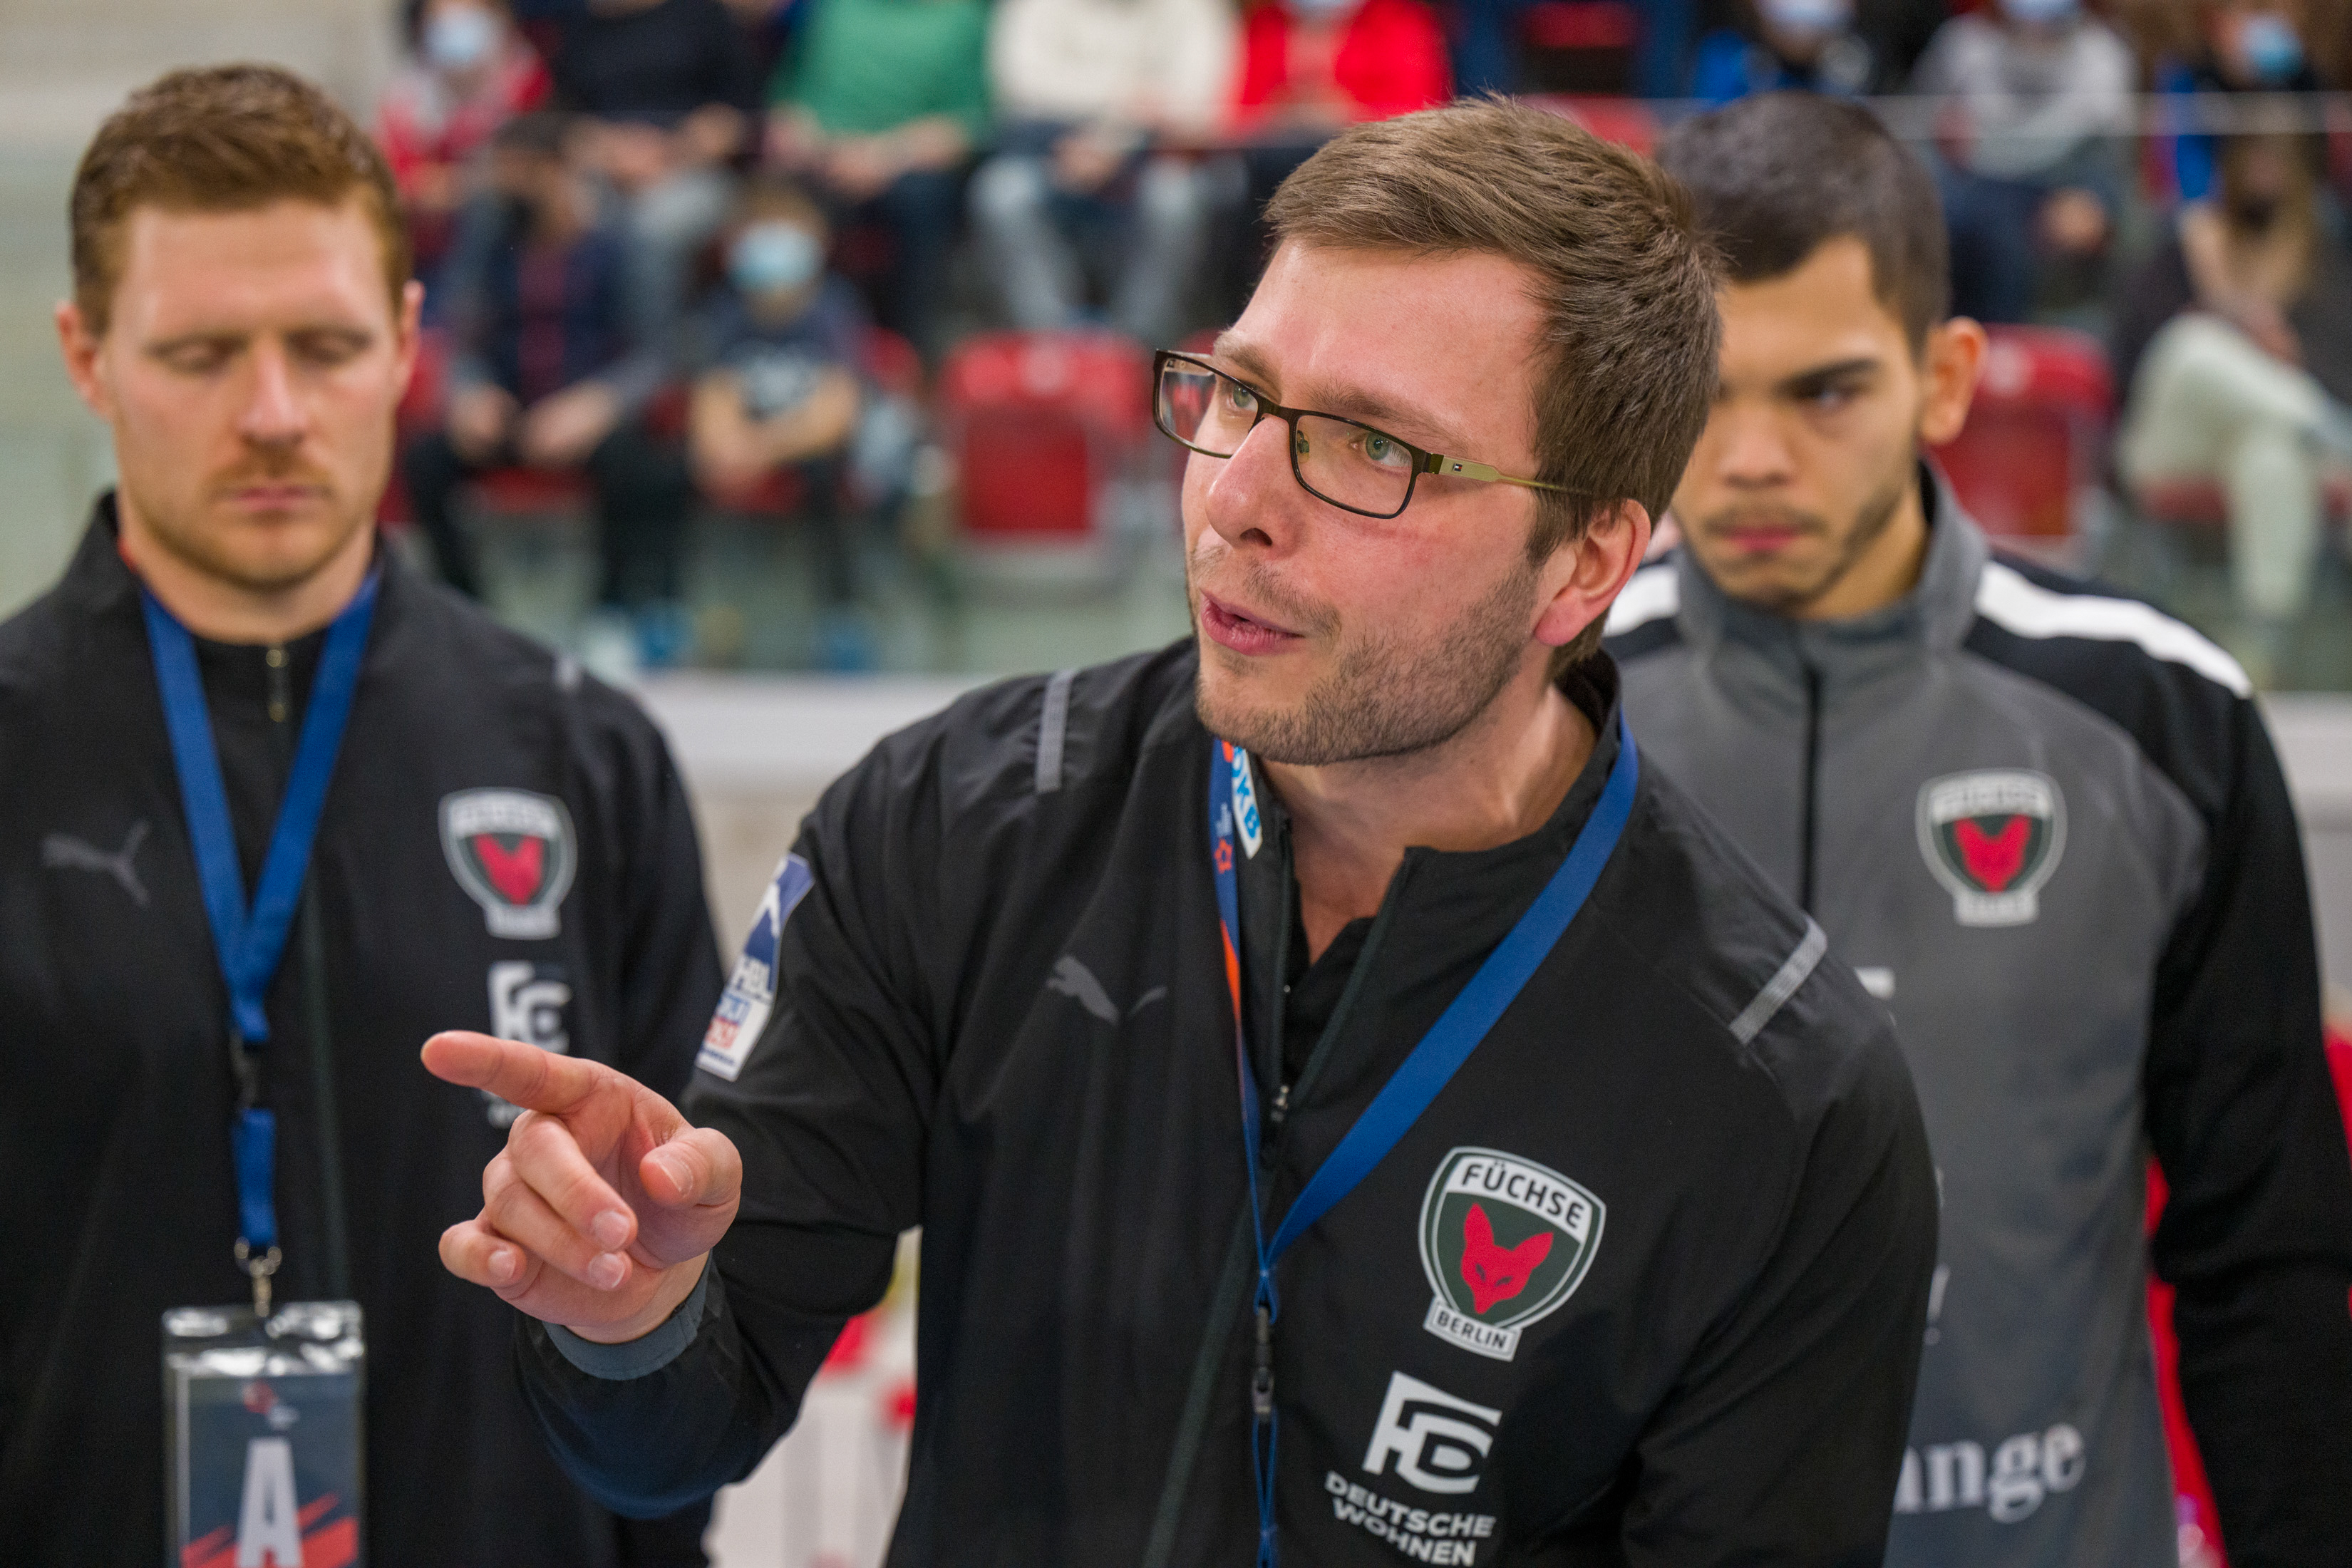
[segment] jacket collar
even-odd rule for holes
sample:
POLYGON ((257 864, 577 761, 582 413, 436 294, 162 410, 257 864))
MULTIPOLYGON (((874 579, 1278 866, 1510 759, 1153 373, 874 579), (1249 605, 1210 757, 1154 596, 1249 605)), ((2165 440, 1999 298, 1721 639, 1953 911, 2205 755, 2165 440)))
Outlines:
POLYGON ((1801 622, 1730 599, 1708 577, 1688 548, 1677 552, 1678 629, 1703 659, 1714 661, 1727 654, 1746 654, 1791 683, 1801 684, 1811 673, 1827 689, 1861 685, 1891 670, 1958 647, 1971 628, 1979 581, 1991 552, 1984 535, 1933 466, 1922 460, 1918 469, 1930 534, 1920 578, 1910 593, 1887 606, 1848 620, 1801 622))

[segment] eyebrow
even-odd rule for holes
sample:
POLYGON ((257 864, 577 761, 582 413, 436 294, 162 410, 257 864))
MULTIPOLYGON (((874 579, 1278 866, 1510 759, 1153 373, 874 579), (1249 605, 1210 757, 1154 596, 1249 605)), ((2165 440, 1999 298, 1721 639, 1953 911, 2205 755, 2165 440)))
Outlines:
MULTIPOLYGON (((1415 443, 1432 450, 1455 454, 1463 444, 1461 437, 1424 412, 1395 405, 1358 388, 1333 387, 1314 410, 1380 426, 1383 433, 1417 439, 1415 443)), ((1231 330, 1220 334, 1212 348, 1212 356, 1229 362, 1244 374, 1263 383, 1276 380, 1263 355, 1245 341, 1236 342, 1231 330)))

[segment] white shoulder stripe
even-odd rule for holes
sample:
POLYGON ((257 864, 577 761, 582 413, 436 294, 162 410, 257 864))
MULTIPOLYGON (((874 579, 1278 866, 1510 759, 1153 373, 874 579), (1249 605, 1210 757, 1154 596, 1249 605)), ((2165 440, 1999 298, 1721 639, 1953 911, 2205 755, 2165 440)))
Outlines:
POLYGON ((1757 1036, 1811 974, 1828 948, 1826 936, 1822 929, 1808 916, 1805 933, 1787 960, 1737 1018, 1728 1026, 1736 1040, 1744 1047, 1757 1036))
POLYGON ((1679 589, 1675 565, 1671 562, 1664 562, 1637 570, 1612 605, 1604 627, 1604 635, 1618 636, 1655 620, 1674 616, 1679 610, 1679 589))
POLYGON ((2133 643, 2154 658, 2187 666, 2241 697, 2251 695, 2251 681, 2232 657, 2188 626, 2147 605, 2133 601, 2087 595, 2060 594, 2042 587, 1996 560, 1985 564, 1975 600, 1978 613, 2013 634, 2031 638, 2070 637, 2133 643))

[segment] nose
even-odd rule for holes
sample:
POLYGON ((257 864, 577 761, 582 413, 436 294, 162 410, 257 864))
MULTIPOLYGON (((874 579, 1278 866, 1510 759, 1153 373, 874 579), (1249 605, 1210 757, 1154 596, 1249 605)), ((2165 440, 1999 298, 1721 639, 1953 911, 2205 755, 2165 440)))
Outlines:
POLYGON ((300 442, 308 422, 285 346, 273 339, 258 344, 252 357, 252 383, 247 404, 238 422, 239 434, 250 444, 281 448, 300 442))
POLYGON ((1301 508, 1316 502, 1295 481, 1289 450, 1291 429, 1282 419, 1268 417, 1253 427, 1232 456, 1222 460, 1197 457, 1193 461, 1213 464, 1216 470, 1208 479, 1202 503, 1207 522, 1230 545, 1237 547, 1249 543, 1280 552, 1295 541, 1301 508))
POLYGON ((1721 481, 1738 488, 1759 488, 1786 483, 1794 477, 1793 456, 1779 420, 1767 410, 1722 405, 1714 412, 1707 435, 1709 444, 1716 447, 1716 470, 1721 481))

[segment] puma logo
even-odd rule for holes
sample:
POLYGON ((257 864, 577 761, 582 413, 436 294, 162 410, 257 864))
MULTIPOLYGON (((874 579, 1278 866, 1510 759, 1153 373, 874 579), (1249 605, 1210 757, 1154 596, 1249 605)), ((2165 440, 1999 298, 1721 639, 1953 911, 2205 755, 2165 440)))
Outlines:
POLYGON ((70 835, 53 833, 44 837, 41 847, 42 866, 50 868, 68 868, 104 872, 114 879, 140 908, 147 907, 151 900, 135 869, 135 857, 152 829, 149 822, 142 818, 131 828, 121 849, 110 854, 70 835))
POLYGON ((1461 1264, 1462 1277, 1472 1291, 1474 1311, 1482 1316, 1496 1303, 1519 1295, 1550 1251, 1555 1237, 1550 1230, 1542 1231, 1508 1248, 1496 1245, 1490 1221, 1481 1205, 1471 1204, 1465 1221, 1465 1244, 1461 1264))
MULTIPOLYGON (((1052 975, 1046 983, 1046 990, 1076 999, 1087 1013, 1107 1023, 1118 1024, 1122 1015, 1094 974, 1082 962, 1066 954, 1057 961, 1052 975)), ((1125 1015, 1130 1018, 1152 1003, 1165 1000, 1169 993, 1164 985, 1148 990, 1125 1015)))

